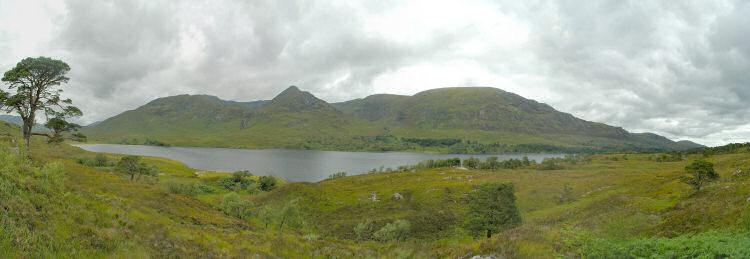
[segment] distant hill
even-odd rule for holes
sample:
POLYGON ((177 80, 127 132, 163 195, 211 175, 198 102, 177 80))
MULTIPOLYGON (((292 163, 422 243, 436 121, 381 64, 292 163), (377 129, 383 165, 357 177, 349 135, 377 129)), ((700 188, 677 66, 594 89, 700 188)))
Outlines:
MULTIPOLYGON (((19 126, 23 126, 23 121, 21 117, 20 116, 10 115, 0 115, 0 120, 1 120, 15 124, 19 126)), ((32 129, 34 131, 51 131, 51 130, 45 127, 40 124, 36 124, 32 129)))
POLYGON ((659 135, 648 133, 631 133, 621 128, 579 119, 569 114, 558 111, 548 105, 494 88, 484 87, 446 88, 429 90, 410 96, 381 94, 339 103, 330 104, 292 85, 271 100, 251 102, 226 101, 209 95, 183 95, 160 98, 136 109, 122 113, 84 130, 90 141, 98 142, 139 144, 156 141, 174 145, 249 148, 291 148, 368 151, 415 151, 473 153, 528 152, 569 152, 629 150, 649 150, 658 151, 690 149, 694 143, 672 141, 659 135))
POLYGON ((308 141, 324 140, 332 136, 351 138, 356 134, 378 135, 376 131, 372 130, 371 123, 346 116, 323 101, 295 87, 291 87, 269 101, 263 101, 263 105, 255 106, 221 100, 213 96, 201 95, 183 95, 161 98, 155 100, 134 110, 128 111, 108 119, 95 126, 83 130, 90 140, 96 142, 142 144, 148 140, 183 146, 208 146, 242 148, 299 148, 308 141))
POLYGON ((686 140, 680 140, 682 141, 678 141, 677 143, 689 149, 696 148, 706 148, 707 146, 690 141, 686 140))

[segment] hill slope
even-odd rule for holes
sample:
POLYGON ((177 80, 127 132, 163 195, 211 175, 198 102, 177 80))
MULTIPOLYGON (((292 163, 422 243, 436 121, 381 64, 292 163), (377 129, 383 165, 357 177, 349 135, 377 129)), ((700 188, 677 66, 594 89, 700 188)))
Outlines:
POLYGON ((144 143, 161 142, 173 145, 234 147, 243 148, 294 148, 365 151, 413 151, 471 153, 525 152, 569 152, 625 150, 681 150, 695 147, 689 143, 678 143, 654 134, 632 134, 621 128, 579 119, 569 114, 560 112, 545 104, 494 88, 476 87, 435 89, 408 96, 382 94, 340 103, 330 104, 292 85, 271 100, 243 103, 222 100, 214 96, 200 95, 184 95, 160 98, 134 110, 125 112, 84 130, 91 140, 97 142, 140 144, 144 143))
POLYGON ((294 87, 290 87, 272 100, 249 103, 242 103, 225 101, 213 96, 201 95, 184 95, 160 98, 134 110, 128 111, 83 130, 90 140, 99 142, 141 144, 148 142, 158 142, 184 146, 216 146, 240 148, 297 148, 308 141, 337 136, 350 138, 355 134, 377 134, 371 130, 371 123, 346 116, 323 101, 294 87))

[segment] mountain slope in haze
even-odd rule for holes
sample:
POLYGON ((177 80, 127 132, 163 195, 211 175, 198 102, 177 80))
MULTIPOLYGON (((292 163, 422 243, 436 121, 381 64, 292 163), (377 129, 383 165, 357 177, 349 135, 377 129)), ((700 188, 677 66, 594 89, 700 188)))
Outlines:
MULTIPOLYGON (((23 120, 20 116, 12 115, 0 115, 0 120, 1 120, 15 124, 21 126, 23 126, 23 120)), ((51 130, 47 128, 42 125, 37 123, 32 127, 32 131, 49 131, 51 130)))
POLYGON ((91 140, 97 142, 142 144, 150 140, 174 145, 252 148, 291 148, 372 151, 411 151, 470 153, 516 152, 571 152, 621 150, 681 150, 693 147, 688 143, 678 143, 658 135, 649 133, 631 133, 621 128, 579 119, 569 114, 560 112, 549 106, 499 89, 484 87, 449 88, 428 90, 412 96, 381 94, 346 102, 330 104, 292 85, 271 100, 246 103, 225 101, 213 96, 201 95, 184 95, 160 98, 134 110, 125 112, 84 130, 91 140))

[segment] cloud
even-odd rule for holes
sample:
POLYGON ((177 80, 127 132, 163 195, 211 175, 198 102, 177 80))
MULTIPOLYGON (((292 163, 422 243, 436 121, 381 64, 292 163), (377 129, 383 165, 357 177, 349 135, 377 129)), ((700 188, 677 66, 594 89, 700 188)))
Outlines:
POLYGON ((71 83, 66 92, 85 112, 82 122, 98 121, 161 96, 204 93, 238 101, 268 99, 290 85, 297 85, 330 102, 342 101, 377 93, 413 94, 429 88, 478 85, 498 87, 551 105, 557 109, 585 119, 623 127, 636 132, 651 131, 675 139, 687 139, 714 145, 734 141, 750 141, 750 111, 745 103, 750 96, 750 46, 744 36, 750 34, 750 5, 739 1, 600 1, 583 3, 576 1, 386 1, 364 2, 342 1, 130 1, 21 1, 0 3, 0 66, 6 70, 24 56, 56 55, 71 65, 71 83), (30 15, 37 18, 23 31, 7 24, 28 23, 23 17, 30 15))

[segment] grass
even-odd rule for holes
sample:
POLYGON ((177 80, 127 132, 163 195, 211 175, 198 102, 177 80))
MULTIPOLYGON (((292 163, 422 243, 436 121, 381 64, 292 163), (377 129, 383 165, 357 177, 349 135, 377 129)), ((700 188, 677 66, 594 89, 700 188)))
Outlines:
MULTIPOLYGON (((445 168, 395 173, 377 173, 344 177, 313 183, 282 183, 273 191, 254 194, 240 189, 239 196, 253 202, 255 209, 250 220, 237 219, 220 212, 221 200, 229 191, 216 184, 219 179, 231 176, 226 172, 199 172, 181 163, 160 158, 143 157, 144 162, 157 167, 161 175, 134 181, 108 167, 91 167, 77 163, 76 158, 96 155, 68 145, 50 146, 35 138, 32 144, 32 159, 24 159, 9 148, 18 135, 10 131, 0 151, 0 207, 5 210, 0 216, 0 257, 85 257, 145 258, 152 257, 244 257, 327 258, 464 258, 476 255, 496 255, 510 258, 599 257, 655 257, 747 256, 746 244, 750 230, 750 179, 730 177, 737 168, 750 169, 750 153, 741 153, 709 156, 691 155, 684 162, 653 162, 653 154, 611 154, 590 156, 575 163, 564 164, 561 170, 540 170, 528 168, 492 171, 445 168), (516 188, 517 204, 524 220, 522 225, 486 239, 475 240, 461 227, 466 211, 467 195, 476 185, 490 181, 513 182, 516 188), (374 230, 398 219, 410 221, 411 229, 407 241, 386 243, 357 240, 353 228, 366 219, 371 219, 374 230), (713 163, 721 178, 696 193, 688 186, 677 181, 688 163, 699 158, 713 163), (278 213, 290 200, 299 200, 303 222, 300 227, 278 230, 278 213), (213 191, 187 195, 169 192, 167 185, 174 182, 206 185, 213 191), (258 218, 257 211, 266 206, 276 214, 267 230, 258 218), (568 200, 560 200, 566 182, 571 189, 568 200), (403 199, 393 199, 394 192, 401 194, 403 199), (368 200, 374 195, 379 201, 368 200)), ((115 161, 119 155, 106 154, 108 160, 115 161)))

